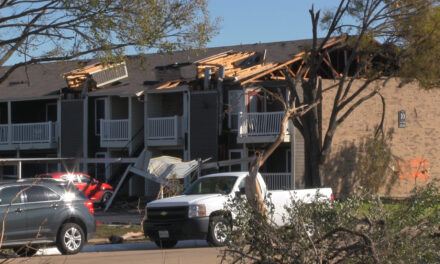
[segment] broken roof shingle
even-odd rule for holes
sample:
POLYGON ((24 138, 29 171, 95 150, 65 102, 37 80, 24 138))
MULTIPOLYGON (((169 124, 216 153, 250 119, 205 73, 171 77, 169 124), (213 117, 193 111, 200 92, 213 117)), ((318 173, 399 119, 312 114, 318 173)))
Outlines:
MULTIPOLYGON (((302 52, 304 48, 311 45, 311 40, 298 40, 296 41, 289 41, 240 45, 224 47, 217 47, 194 51, 181 51, 170 54, 164 54, 156 53, 139 56, 128 56, 126 61, 129 77, 122 80, 116 85, 107 85, 102 88, 88 94, 92 96, 124 95, 128 96, 133 95, 143 90, 154 89, 157 85, 158 77, 157 66, 163 66, 175 64, 187 64, 178 66, 180 80, 193 80, 197 75, 196 68, 192 63, 220 53, 227 52, 233 50, 237 52, 250 53, 256 52, 262 54, 266 50, 266 61, 274 63, 284 62, 290 59, 296 54, 302 52)), ((0 84, 0 101, 9 101, 39 99, 48 97, 58 93, 62 89, 66 87, 66 83, 63 77, 63 73, 69 72, 89 63, 93 63, 93 60, 84 60, 80 61, 75 61, 51 63, 38 64, 20 68, 13 73, 7 81, 0 84)), ((0 74, 8 69, 8 67, 0 67, 0 74)), ((162 80, 163 83, 172 80, 162 80)))

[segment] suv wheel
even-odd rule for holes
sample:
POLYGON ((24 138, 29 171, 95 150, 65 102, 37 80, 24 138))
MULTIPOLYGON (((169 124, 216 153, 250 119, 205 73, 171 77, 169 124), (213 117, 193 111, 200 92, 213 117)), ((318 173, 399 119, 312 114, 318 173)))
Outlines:
POLYGON ((172 248, 176 245, 178 241, 176 240, 156 240, 154 241, 156 245, 160 248, 169 249, 167 248, 172 248))
POLYGON ((228 240, 227 234, 230 228, 230 224, 228 220, 223 217, 219 216, 215 216, 211 218, 208 232, 208 236, 207 241, 209 245, 214 246, 224 246, 227 242, 227 238, 228 240))
POLYGON ((20 257, 30 257, 34 255, 38 250, 38 248, 32 247, 25 245, 24 246, 13 248, 13 251, 20 257))
POLYGON ((78 253, 82 248, 84 244, 85 240, 84 232, 80 226, 74 223, 67 223, 62 226, 58 235, 56 244, 59 251, 64 255, 69 255, 78 253))

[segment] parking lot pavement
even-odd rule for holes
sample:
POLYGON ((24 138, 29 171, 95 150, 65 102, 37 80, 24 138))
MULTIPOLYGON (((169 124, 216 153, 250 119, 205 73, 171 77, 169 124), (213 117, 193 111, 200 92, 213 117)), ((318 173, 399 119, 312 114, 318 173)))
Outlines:
POLYGON ((39 264, 45 263, 58 264, 81 264, 85 263, 104 264, 118 264, 122 263, 143 264, 147 263, 156 264, 183 264, 187 263, 196 264, 221 263, 221 248, 208 247, 207 243, 203 241, 186 241, 177 243, 176 248, 163 250, 159 249, 152 242, 115 245, 101 245, 85 246, 82 252, 78 254, 66 256, 58 255, 49 255, 37 256, 30 258, 23 258, 9 259, 7 263, 16 263, 39 264))
MULTIPOLYGON (((155 243, 151 242, 139 242, 135 243, 108 244, 89 245, 85 245, 81 251, 81 253, 106 252, 126 251, 147 250, 159 250, 155 243)), ((189 240, 187 241, 179 241, 175 248, 175 249, 196 248, 207 248, 209 247, 206 241, 202 240, 189 240)), ((48 248, 40 249, 36 255, 41 256, 46 256, 61 255, 61 254, 56 247, 50 247, 48 248)))
POLYGON ((95 219, 97 223, 109 225, 110 224, 140 224, 144 215, 143 209, 140 212, 136 209, 113 209, 111 208, 106 212, 100 208, 95 208, 95 219))

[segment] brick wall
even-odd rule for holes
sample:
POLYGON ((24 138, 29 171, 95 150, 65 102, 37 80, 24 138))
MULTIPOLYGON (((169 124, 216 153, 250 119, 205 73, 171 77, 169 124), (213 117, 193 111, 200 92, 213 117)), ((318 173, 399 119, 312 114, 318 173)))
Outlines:
MULTIPOLYGON (((412 189, 416 186, 424 185, 433 180, 440 178, 440 168, 439 164, 440 154, 440 90, 422 90, 415 84, 408 84, 398 89, 398 80, 393 79, 382 86, 380 82, 370 85, 367 93, 374 89, 379 89, 386 101, 386 112, 384 126, 385 132, 392 133, 391 145, 393 154, 399 158, 391 167, 395 176, 386 175, 388 183, 381 188, 380 194, 395 197, 407 196, 412 189), (401 109, 406 112, 406 128, 398 128, 398 113, 401 109)), ((324 186, 330 186, 339 194, 349 193, 360 183, 356 173, 357 163, 363 154, 359 149, 359 145, 363 137, 373 135, 375 128, 379 123, 382 115, 382 104, 379 96, 375 96, 362 104, 351 115, 336 131, 329 158, 326 164, 326 172, 324 178, 324 186)), ((323 128, 325 133, 327 125, 334 95, 336 89, 331 89, 324 93, 323 106, 323 128)), ((323 80, 323 89, 336 83, 331 80, 323 80)), ((352 90, 360 85, 362 81, 356 81, 352 90)))

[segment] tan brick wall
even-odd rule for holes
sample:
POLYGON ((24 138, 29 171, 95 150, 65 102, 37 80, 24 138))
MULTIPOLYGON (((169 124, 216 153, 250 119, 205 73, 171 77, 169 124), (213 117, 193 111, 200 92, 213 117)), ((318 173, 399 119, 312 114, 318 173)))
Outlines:
MULTIPOLYGON (((375 88, 379 88, 386 101, 386 113, 384 127, 386 132, 392 131, 392 139, 391 144, 393 154, 401 159, 400 164, 393 164, 392 168, 397 176, 394 184, 385 186, 379 190, 381 194, 395 197, 406 196, 416 186, 424 185, 432 180, 440 178, 440 168, 439 164, 440 154, 440 89, 428 90, 422 90, 415 84, 409 84, 398 89, 398 80, 390 80, 384 87, 378 83, 370 85, 368 92, 375 88), (398 128, 398 110, 406 110, 406 128, 398 128), (427 178, 422 178, 426 174, 422 173, 424 165, 428 168, 427 173, 427 178), (427 160, 426 164, 420 164, 420 160, 427 160), (420 168, 417 175, 417 167, 420 168)), ((375 96, 358 107, 344 123, 337 128, 333 142, 330 156, 326 165, 325 185, 333 187, 336 193, 349 193, 358 183, 356 172, 357 162, 362 154, 359 150, 359 143, 363 137, 373 135, 375 126, 379 124, 382 112, 382 104, 379 96, 375 96)), ((324 94, 323 105, 323 128, 325 133, 327 127, 333 99, 336 89, 332 89, 324 94)), ((324 89, 336 83, 331 80, 323 80, 324 89)), ((352 90, 360 85, 362 81, 356 81, 352 90)))

